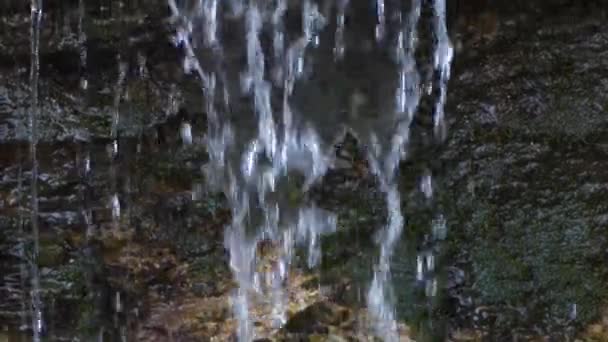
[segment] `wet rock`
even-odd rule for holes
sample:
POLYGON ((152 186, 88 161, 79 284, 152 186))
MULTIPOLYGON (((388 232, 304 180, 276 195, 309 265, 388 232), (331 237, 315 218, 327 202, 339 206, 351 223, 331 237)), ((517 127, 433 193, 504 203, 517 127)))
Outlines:
POLYGON ((464 283, 465 281, 465 274, 464 270, 455 267, 452 267, 448 268, 448 276, 447 274, 448 279, 446 285, 447 289, 451 289, 460 285, 464 283))
POLYGON ((40 249, 38 260, 39 267, 51 267, 56 266, 62 264, 65 260, 67 253, 63 246, 52 243, 46 244, 41 244, 40 249))
POLYGON ((460 342, 460 341, 464 342, 465 341, 481 341, 483 340, 483 336, 482 332, 474 330, 457 330, 452 333, 452 340, 460 342))
POLYGON ((572 339, 572 304, 576 302, 576 322, 591 321, 600 313, 600 307, 591 303, 607 295, 602 286, 608 275, 598 265, 603 263, 606 245, 602 232, 602 213, 608 210, 603 200, 608 179, 605 173, 596 171, 608 167, 601 145, 608 126, 602 109, 607 97, 598 93, 603 87, 601 72, 604 64, 590 55, 608 50, 607 42, 599 43, 597 36, 606 33, 598 25, 602 16, 587 11, 576 24, 570 23, 562 15, 549 16, 538 14, 533 21, 512 17, 514 25, 502 21, 491 44, 481 44, 475 53, 463 52, 456 56, 455 75, 450 84, 452 119, 449 139, 441 151, 443 163, 435 167, 439 176, 437 195, 450 227, 462 227, 448 230, 447 240, 454 250, 447 258, 464 262, 448 262, 447 292, 457 305, 458 317, 454 320, 455 331, 477 331, 470 325, 490 329, 496 334, 483 338, 498 339, 519 336, 542 336, 555 339, 572 339), (575 273, 588 275, 584 286, 575 280, 575 273), (490 307, 468 317, 469 308, 490 307), (521 32, 533 32, 524 40, 521 32), (466 277, 460 276, 456 269, 464 270, 466 277))
POLYGON ((577 340, 588 341, 603 341, 608 339, 608 317, 606 308, 604 308, 599 318, 599 319, 585 327, 577 337, 577 340))
POLYGON ((285 329, 290 332, 297 333, 326 333, 329 325, 339 325, 348 320, 349 314, 347 310, 334 304, 327 302, 318 302, 311 305, 302 311, 296 314, 289 319, 285 325, 285 329))
MULTIPOLYGON (((580 18, 538 15, 532 27, 522 27, 515 17, 505 21, 485 2, 485 7, 462 19, 466 37, 449 93, 452 102, 451 135, 441 159, 422 142, 418 157, 438 171, 433 184, 433 195, 441 197, 431 210, 443 210, 450 224, 445 237, 456 255, 451 260, 467 259, 448 269, 447 289, 457 304, 461 321, 486 321, 499 311, 505 319, 491 327, 507 336, 513 327, 532 329, 521 312, 530 311, 537 317, 549 316, 542 330, 563 329, 552 318, 572 319, 573 315, 582 322, 594 317, 606 278, 603 266, 606 186, 606 89, 605 75, 606 27, 596 17, 580 18), (473 311, 491 304, 468 318, 463 312, 473 311), (511 310, 529 304, 530 310, 511 310)), ((74 34, 52 29, 66 19, 69 32, 76 26, 50 6, 43 35, 42 112, 40 118, 41 140, 83 139, 94 149, 96 136, 108 137, 112 111, 120 110, 120 126, 126 137, 139 137, 153 147, 149 153, 124 153, 121 160, 109 160, 93 153, 95 179, 81 188, 65 190, 78 196, 56 198, 46 193, 40 197, 41 223, 55 227, 76 226, 83 232, 68 239, 77 250, 98 239, 104 254, 96 267, 107 270, 111 275, 97 275, 94 281, 109 278, 112 285, 153 301, 140 336, 141 340, 228 340, 234 325, 229 316, 227 293, 233 286, 222 249, 221 230, 230 217, 224 211, 189 205, 189 187, 199 168, 194 154, 183 157, 170 146, 179 144, 182 121, 171 115, 184 102, 188 108, 202 109, 199 85, 182 75, 180 53, 168 43, 169 28, 159 23, 167 4, 162 1, 147 3, 146 15, 139 10, 143 3, 131 3, 87 14, 89 68, 81 68, 74 34), (118 221, 97 197, 104 197, 117 190, 125 206, 118 221), (117 54, 129 64, 124 90, 116 89, 117 54), (134 187, 117 185, 132 171, 134 187), (78 88, 83 70, 88 76, 88 89, 78 88), (117 166, 125 168, 119 172, 103 171, 117 166), (166 153, 160 158, 149 157, 158 151, 166 153), (133 14, 122 17, 116 11, 133 14)), ((321 281, 332 283, 336 288, 323 292, 341 303, 357 306, 363 301, 354 295, 356 286, 366 287, 370 265, 365 262, 377 256, 372 234, 384 219, 383 200, 358 154, 341 153, 334 170, 310 196, 340 213, 339 233, 324 239, 323 272, 333 272, 333 277, 322 276, 309 285, 290 290, 293 304, 287 330, 315 340, 340 340, 334 326, 343 324, 345 309, 318 299, 315 291, 321 281)), ((310 120, 322 124, 322 135, 330 141, 340 120, 349 120, 365 133, 377 110, 392 106, 386 95, 392 92, 396 74, 386 56, 377 56, 368 38, 348 37, 356 57, 332 70, 321 69, 293 100, 312 112, 310 120)), ((28 138, 26 116, 30 104, 27 68, 22 67, 29 61, 29 11, 2 19, 0 31, 15 39, 2 39, 0 87, 0 141, 28 138)), ((407 297, 407 306, 418 303, 406 296, 415 266, 411 262, 420 231, 424 233, 429 203, 408 196, 407 248, 399 248, 395 278, 399 279, 398 298, 407 297)), ((3 188, 16 188, 17 157, 2 156, 2 185, 0 206, 18 207, 20 196, 3 188)), ((46 276, 57 277, 52 268, 66 262, 67 254, 56 241, 41 244, 40 261, 46 276)), ((43 186, 60 187, 64 174, 41 172, 43 186)), ((298 188, 285 195, 294 206, 308 198, 298 188)), ((356 15, 357 29, 363 31, 375 25, 374 20, 356 15)), ((481 337, 463 327, 460 340, 477 340, 481 337)), ((411 162, 402 168, 406 177, 423 167, 411 162)), ((192 142, 203 133, 194 124, 192 142)), ((422 117, 416 123, 428 127, 432 120, 422 117)), ((256 317, 260 326, 268 319, 261 313, 256 317)), ((597 324, 589 327, 592 335, 601 332, 597 324)), ((425 136, 413 134, 414 145, 425 136)), ((2 214, 18 215, 3 207, 2 214)), ((58 159, 71 159, 71 152, 58 159)))

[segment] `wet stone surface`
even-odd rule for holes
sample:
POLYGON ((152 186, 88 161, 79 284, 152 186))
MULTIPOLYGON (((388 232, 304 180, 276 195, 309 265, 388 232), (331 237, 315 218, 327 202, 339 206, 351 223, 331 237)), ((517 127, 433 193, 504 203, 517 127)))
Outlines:
MULTIPOLYGON (((210 191, 203 172, 208 160, 204 144, 183 145, 178 108, 185 108, 193 125, 193 140, 201 142, 206 130, 206 115, 197 78, 183 74, 182 52, 171 44, 172 30, 165 1, 96 1, 80 12, 76 1, 47 7, 40 37, 40 102, 37 187, 39 255, 34 260, 31 230, 31 164, 29 148, 30 68, 30 11, 7 0, 0 4, 0 334, 0 340, 31 340, 31 275, 34 269, 39 273, 45 336, 49 339, 168 341, 233 341, 236 326, 230 301, 235 285, 224 244, 224 228, 232 218, 224 196, 210 191), (120 114, 119 157, 112 157, 112 112, 120 114), (119 87, 120 61, 125 63, 123 85, 119 87), (85 66, 79 59, 85 47, 88 58, 85 66)), ((608 84, 606 78, 608 46, 607 7, 600 2, 582 5, 565 1, 511 2, 507 5, 482 0, 448 8, 451 34, 457 51, 448 92, 448 139, 441 144, 433 143, 429 103, 423 103, 413 126, 408 160, 400 165, 400 185, 406 228, 393 258, 392 278, 401 339, 470 341, 519 339, 606 340, 606 309, 608 198, 608 84), (431 173, 433 200, 427 199, 420 181, 431 173)), ((319 268, 307 269, 305 252, 298 250, 293 272, 287 281, 288 317, 282 329, 272 325, 267 298, 255 298, 251 314, 258 341, 371 341, 365 299, 378 251, 374 239, 387 216, 384 199, 365 159, 366 147, 351 137, 336 137, 341 119, 347 118, 362 133, 380 108, 389 107, 395 69, 368 54, 366 42, 374 37, 364 24, 358 28, 370 37, 352 49, 369 60, 333 68, 331 51, 318 51, 317 72, 303 86, 293 102, 325 126, 318 128, 325 139, 338 141, 338 160, 328 174, 307 193, 301 191, 295 178, 285 197, 297 204, 311 200, 338 215, 338 231, 321 239, 323 253, 319 268), (360 120, 348 115, 356 96, 366 99, 358 110, 360 120)), ((234 79, 242 70, 241 55, 227 48, 225 64, 234 63, 234 79)), ((273 246, 267 246, 260 266, 271 269, 275 263, 273 246)), ((236 125, 251 125, 247 119, 238 122, 239 110, 248 100, 232 99, 236 125)), ((225 31, 228 46, 236 46, 229 30, 225 31)))

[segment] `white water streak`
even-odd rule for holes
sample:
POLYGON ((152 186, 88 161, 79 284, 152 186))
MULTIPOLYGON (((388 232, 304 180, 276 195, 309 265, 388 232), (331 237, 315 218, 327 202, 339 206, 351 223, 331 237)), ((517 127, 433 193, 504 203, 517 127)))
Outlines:
POLYGON ((374 133, 371 137, 372 147, 368 156, 370 167, 379 180, 382 189, 386 194, 386 198, 388 217, 388 223, 376 238, 380 245, 380 254, 379 259, 368 294, 368 308, 374 320, 374 326, 376 333, 386 341, 398 341, 397 325, 395 310, 390 299, 390 263, 395 246, 399 240, 403 229, 404 219, 401 209, 401 200, 397 182, 395 178, 398 170, 399 162, 406 156, 405 152, 409 141, 409 127, 420 101, 420 78, 417 70, 415 58, 416 41, 417 37, 416 32, 421 9, 421 0, 412 0, 412 7, 403 27, 398 36, 396 55, 399 67, 398 84, 396 95, 395 121, 397 122, 396 128, 386 152, 374 133))
POLYGON ((384 37, 386 33, 386 24, 385 5, 385 1, 383 0, 376 0, 376 7, 377 23, 375 31, 375 37, 377 41, 381 41, 384 37))
POLYGON ((434 5, 434 31, 437 41, 434 53, 434 68, 439 74, 439 96, 435 104, 434 113, 434 129, 435 135, 440 141, 444 141, 447 137, 444 108, 447 96, 447 84, 449 80, 451 64, 453 57, 453 48, 448 35, 446 23, 446 7, 445 0, 435 0, 434 5))
POLYGON ((30 73, 31 107, 29 113, 30 135, 30 157, 32 162, 31 183, 31 219, 33 247, 32 257, 30 263, 31 294, 32 326, 32 339, 36 342, 40 341, 44 326, 43 314, 40 283, 40 278, 38 264, 40 247, 39 242, 38 207, 38 171, 37 148, 38 139, 37 122, 41 113, 40 109, 38 95, 39 81, 39 61, 40 27, 43 11, 42 0, 31 0, 31 62, 30 73))
POLYGON ((87 44, 87 38, 86 33, 84 29, 84 22, 86 11, 85 0, 79 0, 78 11, 78 48, 79 52, 80 72, 80 85, 81 89, 86 90, 88 87, 88 81, 86 75, 87 61, 88 57, 87 44))
POLYGON ((334 55, 337 60, 343 59, 345 52, 346 48, 345 37, 345 13, 349 3, 349 0, 337 0, 336 26, 336 30, 334 40, 334 55))

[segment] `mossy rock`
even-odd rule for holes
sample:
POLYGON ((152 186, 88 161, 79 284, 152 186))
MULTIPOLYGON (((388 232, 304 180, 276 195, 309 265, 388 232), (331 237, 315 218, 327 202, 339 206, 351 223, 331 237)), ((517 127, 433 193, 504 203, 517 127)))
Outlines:
POLYGON ((61 245, 51 244, 46 245, 42 245, 39 252, 38 259, 38 267, 52 267, 60 265, 64 262, 67 255, 66 251, 64 249, 61 245))

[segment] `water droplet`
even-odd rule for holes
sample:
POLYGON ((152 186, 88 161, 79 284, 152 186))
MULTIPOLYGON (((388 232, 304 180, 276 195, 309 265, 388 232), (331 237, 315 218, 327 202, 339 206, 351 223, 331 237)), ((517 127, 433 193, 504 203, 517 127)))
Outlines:
POLYGON ((112 216, 116 221, 120 216, 120 204, 119 199, 117 194, 114 194, 111 199, 111 204, 112 216))

